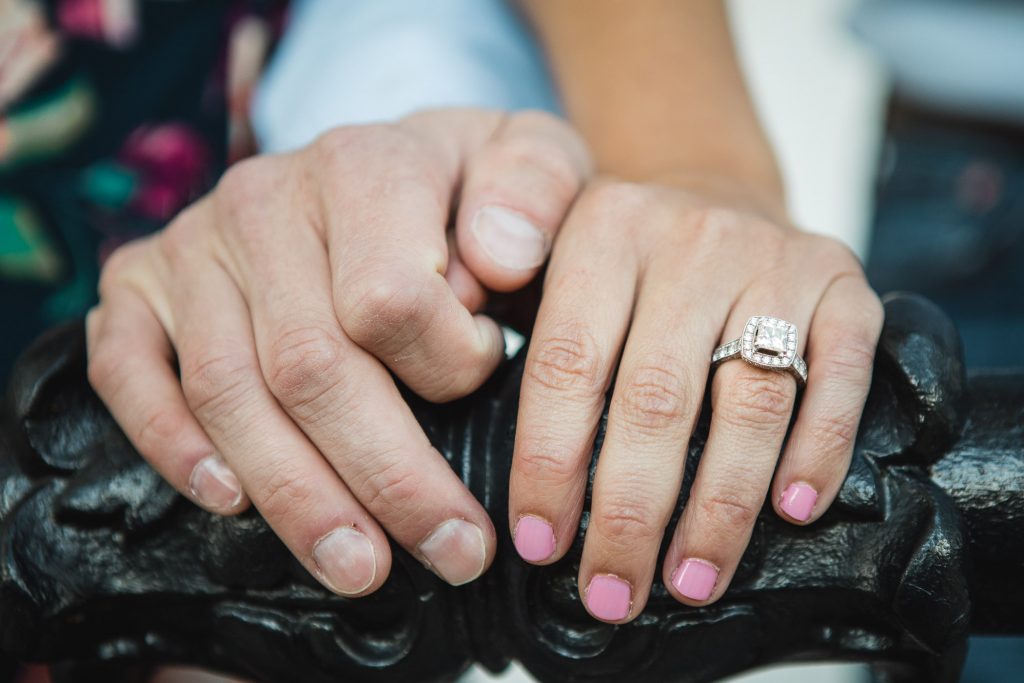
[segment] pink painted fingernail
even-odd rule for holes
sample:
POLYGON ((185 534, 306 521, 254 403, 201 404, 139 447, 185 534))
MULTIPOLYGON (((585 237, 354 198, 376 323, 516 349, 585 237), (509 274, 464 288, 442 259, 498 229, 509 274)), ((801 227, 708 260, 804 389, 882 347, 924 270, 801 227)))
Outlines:
POLYGON ((672 577, 672 584, 681 595, 695 601, 702 602, 709 599, 715 587, 719 572, 718 568, 705 560, 693 558, 684 561, 677 567, 672 577))
POLYGON ((624 580, 612 575, 595 575, 591 580, 586 590, 585 598, 589 611, 597 618, 608 621, 621 621, 629 615, 632 601, 630 584, 624 580))
POLYGON ((530 515, 524 515, 517 522, 513 535, 515 548, 522 558, 530 562, 538 562, 546 560, 555 552, 556 543, 553 528, 549 523, 538 517, 530 515))
POLYGON ((804 522, 811 517, 818 495, 817 491, 810 485, 801 482, 790 484, 782 494, 779 506, 786 515, 797 521, 804 522))
POLYGON ((204 458, 196 464, 190 476, 189 487, 193 497, 205 507, 213 511, 226 511, 235 507, 240 503, 243 492, 238 478, 220 455, 214 454, 204 458))

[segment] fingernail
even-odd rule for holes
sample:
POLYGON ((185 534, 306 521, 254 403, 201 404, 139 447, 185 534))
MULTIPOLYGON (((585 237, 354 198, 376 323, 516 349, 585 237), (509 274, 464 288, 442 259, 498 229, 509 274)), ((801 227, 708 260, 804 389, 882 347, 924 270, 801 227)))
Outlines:
POLYGON ((365 590, 374 580, 376 569, 376 560, 373 547, 367 536, 353 527, 340 527, 330 532, 319 540, 314 547, 312 556, 321 577, 331 590, 343 595, 352 595, 365 590))
POLYGON ((811 517, 818 495, 817 491, 811 486, 803 482, 790 484, 782 494, 779 506, 786 515, 799 522, 805 522, 811 517))
POLYGON ((701 602, 709 599, 715 587, 719 572, 718 568, 709 562, 699 559, 692 558, 684 561, 678 566, 672 576, 672 584, 680 594, 692 600, 701 602))
POLYGON ((591 579, 585 594, 585 598, 588 609, 595 617, 608 621, 620 621, 626 618, 629 614, 631 606, 631 585, 624 580, 612 575, 596 575, 591 579))
POLYGON ((194 467, 190 477, 189 484, 190 491, 196 500, 205 507, 212 510, 228 510, 238 505, 242 497, 242 488, 237 477, 220 455, 215 454, 206 457, 199 461, 194 467))
POLYGON ((479 527, 469 522, 459 519, 450 519, 435 528, 418 546, 418 550, 429 564, 430 568, 449 584, 456 586, 470 582, 480 576, 484 568, 487 552, 483 533, 479 527))
POLYGON ((487 255, 498 264, 504 267, 515 270, 523 270, 535 268, 541 265, 547 257, 548 243, 546 235, 519 213, 497 206, 485 206, 477 212, 471 228, 487 255))
POLYGON ((530 562, 539 562, 548 559, 555 552, 556 542, 552 526, 541 518, 530 515, 524 515, 518 521, 513 533, 514 546, 521 557, 530 562))

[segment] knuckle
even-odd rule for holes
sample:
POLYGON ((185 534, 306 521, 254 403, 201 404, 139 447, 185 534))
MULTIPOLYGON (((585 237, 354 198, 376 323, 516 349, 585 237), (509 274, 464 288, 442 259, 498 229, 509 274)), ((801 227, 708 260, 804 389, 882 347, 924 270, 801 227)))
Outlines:
POLYGON ((758 241, 769 247, 774 245, 779 232, 771 223, 744 216, 732 210, 711 206, 689 208, 686 214, 686 222, 690 233, 696 236, 698 245, 708 249, 719 249, 722 244, 734 244, 741 240, 749 240, 752 233, 757 233, 758 241))
POLYGON ((140 245, 140 241, 133 241, 120 246, 109 255, 104 263, 99 280, 99 290, 101 295, 118 284, 129 270, 136 257, 140 245))
MULTIPOLYGON (((720 236, 730 234, 742 228, 745 221, 736 211, 715 206, 698 206, 690 209, 687 213, 687 220, 693 227, 703 233, 720 236)), ((750 221, 750 217, 746 217, 746 221, 750 221)))
POLYGON ((645 545, 659 542, 663 535, 667 521, 666 517, 635 496, 624 496, 620 495, 602 502, 592 520, 602 538, 634 549, 638 545, 645 545))
POLYGON ((281 191, 282 174, 279 160, 269 155, 252 157, 238 162, 229 167, 218 182, 215 192, 218 205, 228 216, 242 216, 251 215, 253 211, 261 211, 260 207, 265 206, 268 199, 279 195, 281 191))
POLYGON ((181 409, 171 408, 163 408, 155 411, 146 419, 133 436, 133 441, 142 455, 151 456, 167 449, 170 445, 175 443, 188 426, 188 417, 181 409))
POLYGON ((597 393, 603 389, 602 364, 597 342, 593 335, 581 325, 569 324, 562 327, 557 333, 534 344, 528 357, 526 372, 530 379, 547 388, 556 391, 581 391, 589 393, 597 393))
POLYGON ((154 237, 147 237, 134 240, 119 247, 108 256, 103 265, 98 282, 98 292, 101 299, 108 296, 117 289, 130 286, 131 282, 139 279, 140 267, 144 262, 145 254, 154 237))
POLYGON ((594 243, 621 245, 625 233, 631 246, 635 242, 636 252, 642 251, 646 239, 652 234, 658 235, 661 239, 670 240, 678 237, 676 207, 670 196, 656 186, 600 178, 588 181, 586 189, 573 206, 573 214, 587 217, 587 228, 594 243))
POLYGON ((193 205, 182 212, 162 231, 155 238, 156 250, 158 257, 163 259, 172 270, 176 270, 191 261, 198 245, 202 242, 202 223, 199 219, 198 212, 202 210, 199 206, 193 205))
POLYGON ((321 134, 314 142, 312 148, 323 161, 329 164, 346 163, 363 152, 371 150, 374 145, 393 140, 396 131, 393 126, 386 124, 369 124, 365 125, 352 125, 335 127, 321 134))
POLYGON ((655 195, 656 191, 644 185, 637 183, 619 181, 599 180, 593 183, 587 193, 587 204, 595 206, 599 211, 611 209, 615 210, 617 214, 628 216, 644 216, 652 207, 651 200, 655 195))
POLYGON ((527 170, 540 176, 544 181, 545 186, 560 198, 569 201, 577 194, 582 181, 580 167, 567 150, 552 143, 540 136, 520 135, 503 139, 493 152, 493 161, 500 167, 527 170))
POLYGON ((690 241, 689 247, 693 252, 697 261, 708 264, 721 264, 726 249, 736 257, 754 260, 761 272, 779 269, 784 266, 788 251, 786 231, 780 226, 764 218, 721 207, 696 207, 688 210, 683 232, 690 241))
POLYGON ((656 432, 677 423, 685 417, 690 406, 686 382, 680 377, 681 365, 664 359, 657 362, 641 365, 634 371, 621 388, 615 392, 614 407, 617 414, 629 427, 644 433, 656 432))
POLYGON ((845 336, 852 338, 860 346, 873 350, 876 344, 884 322, 885 316, 884 306, 875 292, 869 286, 859 271, 856 276, 846 276, 856 278, 858 289, 851 298, 850 309, 856 322, 851 322, 845 336))
POLYGON ((322 133, 315 139, 311 148, 325 161, 329 162, 350 157, 355 150, 360 149, 366 137, 375 134, 377 127, 373 126, 341 126, 330 129, 322 133))
POLYGON ((825 264, 835 270, 842 271, 859 272, 861 268, 860 261, 854 253, 846 244, 832 237, 814 234, 809 236, 818 261, 825 264))
POLYGON ((363 188, 371 193, 379 193, 382 187, 389 186, 401 179, 414 176, 423 181, 430 180, 433 166, 421 138, 402 128, 391 124, 366 124, 338 127, 324 133, 312 144, 313 168, 322 169, 331 180, 363 188), (387 167, 382 165, 381 160, 387 160, 387 167))
POLYGON ((239 354, 228 351, 221 352, 210 350, 192 362, 182 365, 182 388, 187 401, 197 417, 213 420, 230 415, 242 405, 250 394, 254 381, 255 366, 239 354))
POLYGON ((87 362, 87 377, 90 384, 102 395, 106 390, 118 370, 120 360, 118 352, 107 350, 106 345, 94 350, 89 354, 87 362))
POLYGON ((750 428, 775 427, 788 421, 794 402, 796 391, 795 380, 781 373, 769 372, 754 368, 746 369, 725 387, 717 406, 720 416, 734 426, 746 429, 750 428))
POLYGON ((310 508, 313 497, 312 491, 306 480, 285 461, 264 467, 260 482, 250 496, 262 515, 269 520, 288 518, 300 518, 310 508))
POLYGON ((821 370, 825 377, 823 381, 831 383, 831 379, 846 383, 853 382, 857 384, 864 384, 870 376, 874 366, 875 346, 874 340, 869 340, 863 331, 850 331, 843 341, 835 344, 828 350, 827 357, 823 359, 821 370), (864 337, 858 340, 857 336, 864 337))
POLYGON ((829 415, 821 415, 816 418, 811 429, 811 439, 816 452, 826 454, 841 453, 848 453, 852 450, 857 434, 858 421, 856 416, 848 415, 841 416, 829 415))
POLYGON ((366 507, 377 517, 393 525, 407 519, 415 517, 422 507, 421 496, 421 486, 422 476, 415 468, 409 467, 405 461, 398 458, 387 466, 371 470, 366 476, 365 485, 369 492, 365 500, 366 507))
POLYGON ((701 514, 713 524, 715 528, 726 530, 746 529, 753 526, 760 512, 760 505, 751 502, 752 498, 726 491, 716 491, 700 498, 699 507, 701 514))
POLYGON ((306 326, 287 330, 271 343, 267 373, 268 384, 273 394, 288 408, 295 409, 316 401, 336 385, 341 343, 337 335, 323 328, 315 326, 306 326))
POLYGON ((430 288, 426 281, 393 272, 374 274, 354 279, 364 284, 348 299, 350 303, 343 314, 342 325, 348 335, 361 346, 374 346, 386 344, 400 335, 418 336, 431 317, 431 295, 430 288))
POLYGON ((371 141, 382 137, 381 125, 370 125, 366 126, 341 126, 328 130, 315 139, 310 149, 314 166, 325 170, 333 177, 338 174, 342 177, 349 175, 354 165, 368 153, 371 141))
POLYGON ((579 459, 571 456, 566 453, 561 455, 555 454, 551 449, 530 447, 523 449, 516 454, 514 465, 523 479, 532 482, 547 482, 559 486, 571 485, 583 475, 579 459))

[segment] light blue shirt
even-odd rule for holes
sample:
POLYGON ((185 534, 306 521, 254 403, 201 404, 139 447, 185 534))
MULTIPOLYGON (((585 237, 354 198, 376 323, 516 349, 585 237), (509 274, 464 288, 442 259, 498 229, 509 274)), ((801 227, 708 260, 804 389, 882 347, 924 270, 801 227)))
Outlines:
POLYGON ((449 106, 473 106, 513 110, 535 108, 555 112, 559 110, 555 91, 541 50, 520 15, 504 0, 299 0, 293 5, 286 33, 255 95, 253 106, 253 125, 262 150, 272 152, 302 147, 327 129, 340 125, 393 120, 416 110, 449 106))

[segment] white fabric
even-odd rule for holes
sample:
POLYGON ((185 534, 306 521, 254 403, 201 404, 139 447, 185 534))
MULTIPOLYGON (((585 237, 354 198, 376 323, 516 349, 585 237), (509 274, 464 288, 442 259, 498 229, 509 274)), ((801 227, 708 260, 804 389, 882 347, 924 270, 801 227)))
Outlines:
POLYGON ((253 125, 262 150, 272 152, 302 147, 324 131, 338 125, 392 120, 419 109, 447 106, 477 106, 513 110, 531 108, 558 111, 557 101, 542 53, 519 15, 503 0, 298 0, 293 6, 286 33, 255 95, 253 106, 253 125))
POLYGON ((935 0, 869 0, 862 5, 852 19, 853 28, 871 45, 877 49, 903 93, 931 105, 953 111, 991 116, 1020 121, 1024 120, 1024 5, 1019 3, 969 0, 939 2, 935 0))

